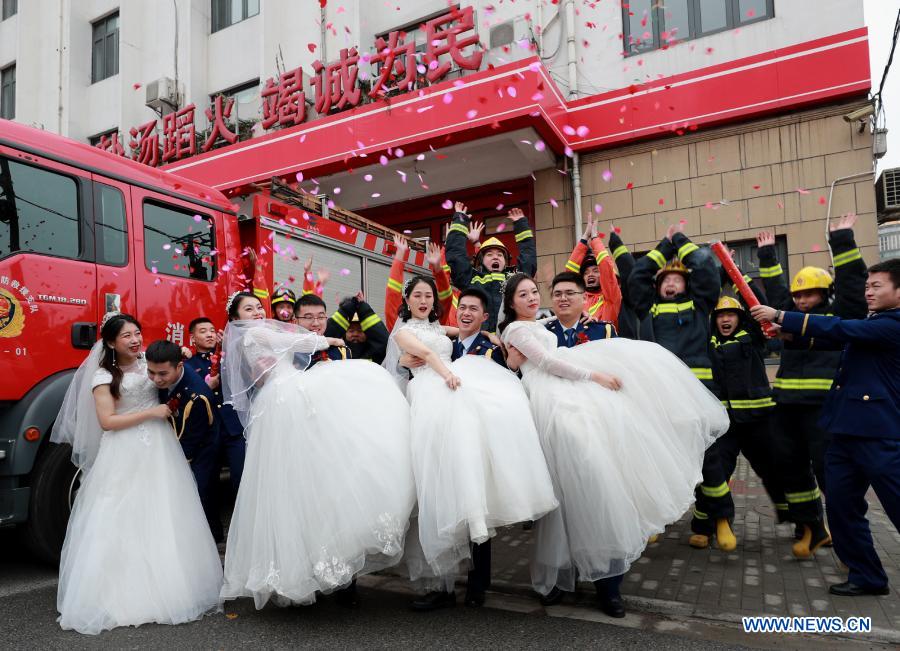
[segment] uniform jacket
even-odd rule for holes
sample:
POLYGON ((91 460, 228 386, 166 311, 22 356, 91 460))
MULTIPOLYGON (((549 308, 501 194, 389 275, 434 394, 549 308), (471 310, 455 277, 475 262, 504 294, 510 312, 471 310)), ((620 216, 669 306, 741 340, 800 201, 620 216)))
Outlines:
POLYGON ((348 344, 354 358, 371 360, 379 364, 384 360, 389 337, 389 333, 384 323, 367 302, 358 300, 355 296, 344 299, 340 304, 337 311, 328 319, 324 337, 345 338, 348 327, 355 314, 358 318, 362 329, 366 336, 366 342, 359 344, 348 344))
POLYGON ((775 405, 773 400, 764 360, 767 352, 766 339, 759 326, 744 313, 734 334, 728 337, 721 335, 713 322, 709 348, 717 396, 728 409, 732 422, 742 423, 755 421, 770 414, 775 405))
MULTIPOLYGON (((224 435, 236 437, 243 437, 243 428, 237 415, 231 405, 224 404, 221 384, 216 390, 212 391, 213 399, 213 406, 218 416, 220 427, 224 435)), ((205 378, 210 373, 213 353, 209 352, 203 353, 199 352, 183 362, 186 369, 192 370, 206 385, 205 378)))
POLYGON ((160 403, 169 405, 172 412, 170 420, 185 452, 186 457, 190 461, 198 448, 213 443, 217 437, 219 424, 216 413, 215 397, 203 378, 190 368, 184 367, 182 377, 177 384, 170 389, 162 389, 158 391, 160 403))
POLYGON ((628 281, 629 295, 634 304, 637 315, 642 320, 640 334, 642 340, 655 341, 680 358, 709 389, 715 389, 708 349, 710 335, 709 324, 710 315, 720 295, 720 278, 709 249, 702 249, 692 242, 682 232, 676 232, 671 241, 663 239, 656 248, 637 261, 628 281), (690 271, 686 293, 670 299, 661 298, 657 292, 656 275, 675 254, 690 271))
POLYGON ((327 349, 315 352, 311 354, 311 358, 307 370, 311 368, 320 362, 335 361, 340 361, 348 359, 352 359, 352 354, 347 347, 330 346, 327 349))
MULTIPOLYGON (((482 333, 479 333, 474 340, 465 354, 468 355, 478 355, 487 357, 506 369, 506 363, 501 348, 493 344, 489 338, 482 333)), ((451 360, 455 360, 459 357, 454 350, 451 360)))
MULTIPOLYGON (((615 326, 609 322, 589 322, 585 325, 579 321, 574 328, 574 345, 578 345, 592 341, 614 338, 618 336, 615 326)), ((557 339, 558 347, 568 347, 565 336, 565 328, 558 319, 554 319, 544 326, 556 335, 557 339)))
MULTIPOLYGON (((795 336, 793 340, 784 342, 780 365, 773 386, 776 403, 821 405, 832 385, 832 381, 840 359, 840 348, 833 342, 821 342, 810 336, 795 336)), ((852 230, 842 229, 831 233, 829 239, 834 256, 834 300, 822 303, 812 310, 812 314, 852 319, 864 318, 867 311, 865 296, 866 266, 854 241, 852 230)), ((759 248, 760 271, 765 287, 769 306, 786 311, 797 311, 782 267, 777 260, 774 245, 759 248)))
POLYGON ((614 262, 619 273, 618 278, 622 295, 622 299, 617 326, 619 336, 632 339, 639 339, 640 321, 635 311, 634 303, 629 294, 628 285, 628 280, 635 266, 635 261, 634 257, 622 241, 618 234, 613 231, 609 236, 609 248, 614 262))
POLYGON ((527 218, 523 218, 514 222, 515 239, 519 250, 516 268, 507 267, 503 272, 492 272, 482 268, 475 270, 467 250, 467 237, 469 230, 469 217, 462 213, 455 213, 446 240, 446 258, 451 270, 452 285, 461 290, 473 286, 481 288, 488 295, 488 319, 484 327, 492 333, 497 327, 499 310, 502 304, 502 288, 507 278, 518 270, 534 277, 537 269, 537 258, 534 236, 527 218))
POLYGON ((853 320, 794 312, 784 313, 782 326, 784 331, 810 337, 824 337, 844 344, 833 385, 823 406, 819 424, 830 433, 875 438, 900 439, 900 308, 874 314, 865 319, 853 320))
MULTIPOLYGON (((585 291, 585 310, 589 316, 598 320, 607 321, 615 325, 618 320, 622 302, 622 293, 615 272, 615 267, 612 259, 599 237, 593 239, 590 243, 591 250, 598 264, 600 275, 600 292, 585 291)), ((581 275, 581 265, 588 252, 588 242, 582 238, 575 246, 566 264, 566 270, 581 275)))

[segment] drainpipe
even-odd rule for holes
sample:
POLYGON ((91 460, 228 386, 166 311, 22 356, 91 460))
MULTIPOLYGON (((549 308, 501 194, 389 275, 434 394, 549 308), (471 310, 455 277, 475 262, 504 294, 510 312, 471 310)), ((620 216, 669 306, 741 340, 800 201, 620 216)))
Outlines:
MULTIPOLYGON (((577 99, 577 59, 575 39, 575 0, 566 0, 565 13, 565 25, 567 41, 567 60, 569 89, 568 100, 577 99)), ((573 151, 572 160, 573 215, 574 231, 574 242, 578 242, 582 232, 581 209, 580 155, 573 151)))
POLYGON ((64 6, 65 0, 59 0, 59 21, 58 64, 58 120, 57 133, 60 135, 68 135, 63 130, 63 117, 64 113, 63 98, 63 79, 64 67, 63 63, 64 41, 64 6))
POLYGON ((833 193, 835 185, 841 182, 852 179, 870 176, 874 176, 874 171, 867 171, 836 178, 830 185, 828 203, 825 224, 825 238, 829 251, 833 267, 833 252, 831 248, 829 236, 830 234, 830 227, 832 200, 833 193))

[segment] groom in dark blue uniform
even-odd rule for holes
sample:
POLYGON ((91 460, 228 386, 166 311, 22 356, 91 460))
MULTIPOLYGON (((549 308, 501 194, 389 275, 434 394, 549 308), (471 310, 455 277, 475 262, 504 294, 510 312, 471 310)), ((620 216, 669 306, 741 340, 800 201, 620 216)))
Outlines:
POLYGON ((798 336, 826 340, 844 345, 834 382, 825 399, 818 424, 832 436, 825 457, 825 474, 828 487, 827 512, 836 554, 849 568, 848 581, 829 586, 829 592, 840 596, 889 595, 888 577, 876 552, 866 514, 868 507, 865 495, 871 485, 895 528, 900 530, 900 259, 890 259, 869 267, 865 293, 869 317, 857 320, 798 312, 783 312, 767 306, 755 306, 751 311, 755 318, 781 324, 782 331, 798 336))
POLYGON ((153 342, 147 349, 146 356, 149 376, 159 390, 160 403, 168 404, 172 414, 170 419, 195 478, 201 502, 214 538, 218 543, 223 540, 222 524, 217 512, 213 491, 214 480, 217 475, 217 441, 219 425, 214 406, 215 398, 203 379, 183 365, 180 347, 170 341, 161 340, 153 342))

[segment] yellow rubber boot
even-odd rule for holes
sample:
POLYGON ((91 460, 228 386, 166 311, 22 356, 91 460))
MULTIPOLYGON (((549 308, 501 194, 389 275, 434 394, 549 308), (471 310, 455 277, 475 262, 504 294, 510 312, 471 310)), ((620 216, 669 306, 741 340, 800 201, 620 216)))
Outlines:
POLYGON ((648 545, 651 544, 658 542, 659 538, 659 534, 652 534, 648 539, 648 545))
POLYGON ((737 541, 727 518, 721 518, 716 521, 717 529, 716 537, 717 547, 723 551, 732 551, 736 549, 737 541))
POLYGON ((705 535, 699 534, 695 534, 690 537, 689 541, 689 545, 694 548, 699 549, 704 549, 708 548, 709 544, 709 537, 705 535))
POLYGON ((804 524, 804 533, 800 540, 793 545, 792 550, 793 555, 799 559, 806 559, 811 558, 816 550, 831 541, 830 535, 823 523, 819 522, 812 526, 804 524))

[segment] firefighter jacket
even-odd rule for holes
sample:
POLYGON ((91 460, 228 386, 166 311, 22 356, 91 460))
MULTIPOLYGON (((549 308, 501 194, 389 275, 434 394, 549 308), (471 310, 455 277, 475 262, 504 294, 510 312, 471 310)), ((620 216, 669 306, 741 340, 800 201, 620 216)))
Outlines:
MULTIPOLYGON (((600 273, 600 292, 585 291, 585 311, 591 318, 615 324, 618 320, 622 299, 622 295, 612 259, 599 237, 592 239, 590 245, 592 253, 597 262, 600 273)), ((575 246, 566 264, 566 270, 581 275, 581 266, 588 252, 588 242, 582 238, 575 246)))
POLYGON ((348 344, 354 359, 367 359, 380 364, 384 359, 389 336, 386 326, 368 303, 353 296, 344 299, 339 305, 338 309, 328 320, 324 337, 345 338, 347 330, 355 314, 358 319, 361 327, 366 336, 366 341, 358 344, 348 344))
POLYGON ((712 332, 709 349, 716 394, 728 410, 732 423, 746 423, 762 419, 769 415, 775 406, 764 362, 767 350, 765 337, 757 323, 742 312, 738 327, 732 335, 725 337, 718 332, 714 320, 711 326, 712 332))
POLYGON ((863 320, 843 320, 839 318, 791 312, 783 314, 783 331, 810 337, 823 337, 844 344, 834 384, 822 409, 819 425, 831 433, 874 438, 900 439, 900 308, 872 314, 863 320))
POLYGON ((664 239, 645 256, 637 261, 628 281, 628 290, 638 317, 642 320, 640 334, 642 340, 655 341, 680 358, 709 389, 715 390, 708 348, 710 315, 717 302, 720 291, 719 275, 709 250, 700 248, 682 233, 677 231, 671 241, 664 239), (655 279, 658 272, 665 266, 668 259, 676 255, 690 271, 686 292, 671 299, 661 298, 658 294, 655 279))
POLYGON ((635 263, 634 257, 622 241, 618 234, 614 231, 609 234, 609 249, 619 273, 618 277, 622 298, 617 325, 618 335, 626 338, 635 339, 639 338, 640 322, 635 311, 634 305, 629 295, 628 286, 628 280, 633 270, 635 263))
POLYGON ((451 269, 451 280, 453 285, 461 290, 473 286, 481 288, 488 296, 488 318, 485 324, 485 329, 492 333, 497 329, 499 311, 502 305, 502 290, 507 277, 518 271, 534 277, 537 267, 537 260, 534 236, 527 218, 523 218, 513 222, 516 240, 519 250, 516 269, 509 266, 501 272, 492 272, 483 268, 476 270, 467 251, 467 236, 469 232, 469 217, 462 213, 455 213, 446 240, 446 257, 451 269))
POLYGON ((578 321, 570 334, 558 319, 554 319, 544 326, 557 337, 558 347, 573 347, 591 341, 614 338, 618 337, 614 323, 592 321, 585 324, 578 321))
MULTIPOLYGON (((393 329, 403 302, 404 274, 405 262, 395 258, 392 264, 386 289, 385 302, 385 325, 389 332, 393 329)), ((443 262, 441 267, 431 267, 438 293, 437 299, 442 307, 441 325, 456 326, 456 303, 458 292, 451 287, 449 273, 449 267, 443 262)))
MULTIPOLYGON (((794 335, 791 341, 785 341, 777 374, 773 383, 775 402, 782 404, 822 404, 831 387, 840 359, 840 345, 831 341, 817 340, 815 336, 794 335)), ((825 301, 814 308, 810 313, 827 316, 836 316, 846 319, 865 318, 867 311, 865 297, 866 266, 854 241, 852 230, 842 229, 831 233, 829 238, 834 258, 834 300, 825 301)), ((779 263, 773 245, 759 248, 760 271, 770 306, 785 311, 797 311, 783 269, 779 263)))

